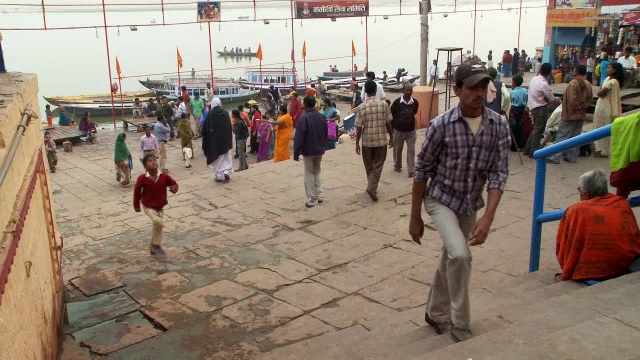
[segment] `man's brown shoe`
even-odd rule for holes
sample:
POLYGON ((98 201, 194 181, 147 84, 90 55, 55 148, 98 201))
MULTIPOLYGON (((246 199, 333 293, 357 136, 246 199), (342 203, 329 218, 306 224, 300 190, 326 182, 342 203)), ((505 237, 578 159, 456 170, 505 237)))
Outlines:
POLYGON ((454 327, 452 327, 450 331, 452 337, 454 341, 459 342, 465 341, 470 339, 472 336, 472 332, 469 330, 461 329, 454 327))
POLYGON ((429 317, 427 313, 425 313, 425 320, 429 325, 433 327, 437 334, 443 334, 450 331, 450 323, 448 322, 441 322, 443 323, 436 322, 429 317))

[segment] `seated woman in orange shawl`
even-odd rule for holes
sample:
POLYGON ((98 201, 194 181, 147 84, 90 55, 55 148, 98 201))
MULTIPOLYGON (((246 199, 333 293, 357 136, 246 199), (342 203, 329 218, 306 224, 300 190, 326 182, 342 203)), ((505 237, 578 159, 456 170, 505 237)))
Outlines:
POLYGON ((282 105, 279 109, 279 118, 271 124, 276 128, 276 139, 274 155, 274 162, 289 160, 290 156, 289 145, 292 139, 293 119, 287 112, 287 105, 282 105))
POLYGON ((582 175, 579 182, 580 202, 568 207, 560 223, 557 235, 556 255, 562 270, 561 280, 606 280, 620 276, 629 272, 628 268, 640 255, 640 231, 635 217, 630 206, 625 198, 608 193, 608 178, 603 170, 593 170, 582 175))

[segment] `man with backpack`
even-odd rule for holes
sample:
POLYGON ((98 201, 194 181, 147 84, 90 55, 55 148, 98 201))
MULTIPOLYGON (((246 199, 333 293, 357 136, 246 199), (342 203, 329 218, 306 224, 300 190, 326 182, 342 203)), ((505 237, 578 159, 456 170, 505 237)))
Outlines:
POLYGON ((413 91, 413 84, 405 83, 403 87, 403 96, 395 100, 392 104, 390 109, 393 117, 392 124, 394 131, 393 138, 394 142, 393 146, 394 168, 396 172, 402 172, 402 158, 404 143, 407 142, 407 168, 409 178, 413 177, 415 161, 415 141, 416 143, 415 119, 419 106, 418 101, 412 97, 413 91))
POLYGON ((238 153, 239 163, 239 168, 235 171, 239 172, 248 169, 248 165, 246 155, 246 143, 249 136, 249 127, 246 121, 241 115, 240 110, 234 109, 232 112, 232 129, 235 134, 236 144, 236 149, 238 153))

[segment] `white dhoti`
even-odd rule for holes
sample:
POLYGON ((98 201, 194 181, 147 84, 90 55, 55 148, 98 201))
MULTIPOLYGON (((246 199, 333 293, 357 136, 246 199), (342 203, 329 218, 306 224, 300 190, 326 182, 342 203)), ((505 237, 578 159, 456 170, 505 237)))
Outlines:
POLYGON ((233 159, 232 150, 230 150, 226 153, 221 155, 212 163, 209 166, 213 171, 215 179, 220 181, 225 179, 225 175, 230 176, 233 172, 233 159))

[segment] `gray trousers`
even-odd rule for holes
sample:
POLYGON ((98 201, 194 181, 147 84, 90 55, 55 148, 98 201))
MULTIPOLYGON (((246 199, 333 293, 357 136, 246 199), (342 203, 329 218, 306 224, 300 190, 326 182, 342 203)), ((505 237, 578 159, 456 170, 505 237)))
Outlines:
MULTIPOLYGON (((583 125, 583 120, 561 120, 556 136, 556 143, 572 138, 581 134, 583 125)), ((575 163, 579 154, 579 147, 575 147, 565 151, 565 152, 554 155, 548 158, 555 163, 559 163, 562 158, 560 157, 564 155, 568 162, 575 163)))
POLYGON ((394 129, 393 145, 394 169, 402 169, 402 159, 403 147, 406 140, 407 146, 407 160, 406 162, 409 175, 413 173, 415 165, 415 144, 417 136, 415 131, 405 132, 401 132, 394 129))
POLYGON ((310 205, 317 205, 318 200, 322 200, 322 196, 321 181, 320 177, 321 173, 321 167, 322 155, 317 156, 303 156, 304 166, 304 182, 307 199, 307 203, 310 205))
POLYGON ((472 256, 467 242, 476 220, 476 213, 470 214, 459 214, 434 199, 426 198, 424 204, 426 212, 433 220, 443 242, 441 260, 435 274, 426 305, 426 312, 430 318, 437 322, 451 322, 456 328, 469 330, 470 319, 469 284, 470 280, 472 256))
POLYGON ((362 146, 361 152, 368 182, 367 190, 377 195, 377 190, 383 167, 387 154, 387 146, 377 147, 366 147, 362 146))
POLYGON ((527 141, 524 149, 524 153, 532 157, 534 152, 540 148, 540 144, 543 136, 549 115, 550 105, 543 105, 545 106, 538 107, 532 110, 532 114, 534 125, 533 131, 531 133, 527 141))
POLYGON ((246 155, 246 146, 247 140, 245 139, 243 140, 236 140, 236 152, 238 153, 239 163, 239 171, 243 170, 248 169, 248 167, 246 155))

